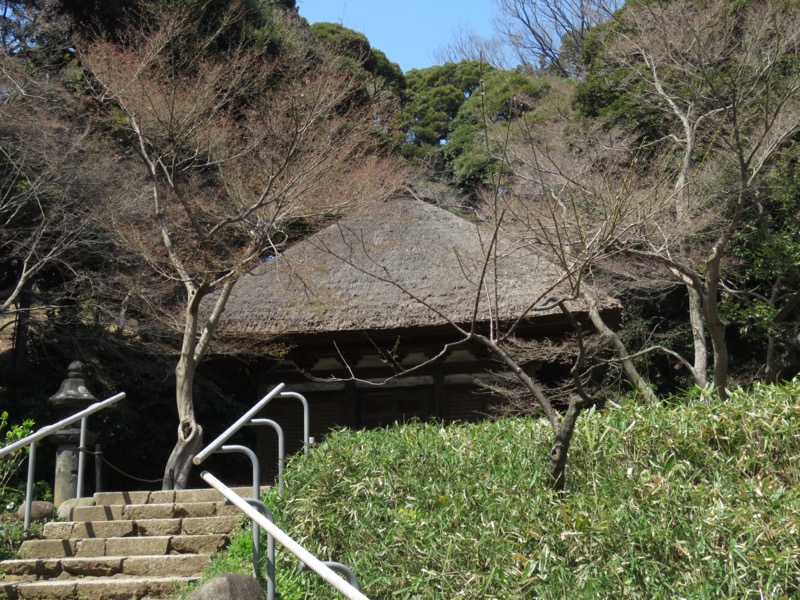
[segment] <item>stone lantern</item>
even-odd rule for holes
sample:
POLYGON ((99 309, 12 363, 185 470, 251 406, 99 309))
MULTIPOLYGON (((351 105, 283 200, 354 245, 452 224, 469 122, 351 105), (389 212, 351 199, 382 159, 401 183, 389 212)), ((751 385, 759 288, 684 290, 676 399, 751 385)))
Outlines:
MULTIPOLYGON (((80 421, 48 437, 56 447, 55 479, 53 493, 53 500, 56 507, 65 501, 77 497, 78 457, 78 446, 80 439, 80 421)), ((69 365, 67 378, 62 381, 60 388, 48 401, 58 421, 66 418, 87 407, 98 400, 86 387, 84 381, 84 367, 83 363, 76 361, 69 365)), ((87 444, 92 442, 87 431, 87 444)))

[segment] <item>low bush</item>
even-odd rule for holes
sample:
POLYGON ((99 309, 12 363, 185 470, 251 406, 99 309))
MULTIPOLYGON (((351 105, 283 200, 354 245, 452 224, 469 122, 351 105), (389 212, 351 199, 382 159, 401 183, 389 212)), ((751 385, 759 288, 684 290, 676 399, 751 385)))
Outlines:
MULTIPOLYGON (((657 405, 630 404, 616 410, 590 411, 581 417, 570 456, 568 492, 562 496, 547 490, 546 462, 551 434, 546 424, 535 419, 511 419, 462 425, 408 424, 377 431, 336 431, 308 455, 295 458, 287 472, 286 493, 269 497, 278 525, 320 558, 344 562, 357 573, 365 593, 372 598, 701 598, 779 598, 800 595, 800 382, 779 386, 763 386, 736 392, 725 403, 708 394, 690 402, 679 398, 657 405)), ((300 573, 293 557, 279 548, 277 589, 281 598, 338 598, 337 593, 312 573, 300 573)), ((245 539, 240 541, 240 555, 247 555, 245 539)))
MULTIPOLYGON (((16 514, 17 509, 24 499, 25 493, 24 483, 19 476, 19 472, 29 453, 29 446, 15 451, 0 459, 0 561, 16 557, 16 552, 24 539, 39 536, 44 524, 33 522, 29 532, 24 531, 23 521, 16 514)), ((18 424, 9 424, 9 414, 3 410, 0 414, 0 447, 6 446, 23 438, 31 433, 34 424, 33 420, 28 419, 18 424)), ((47 485, 42 482, 38 482, 39 485, 47 485)))
MULTIPOLYGON (((31 521, 30 530, 25 532, 23 520, 19 518, 15 512, 0 513, 0 560, 14 559, 18 557, 17 553, 21 544, 27 539, 40 538, 42 534, 46 520, 35 520, 31 521)), ((0 573, 2 573, 2 567, 0 567, 0 573)))
MULTIPOLYGON (((24 494, 23 487, 17 477, 19 471, 29 452, 29 446, 17 450, 0 459, 0 510, 12 510, 24 494)), ((32 432, 33 420, 28 419, 19 424, 9 424, 9 414, 3 410, 0 414, 0 447, 4 447, 20 440, 32 432)))

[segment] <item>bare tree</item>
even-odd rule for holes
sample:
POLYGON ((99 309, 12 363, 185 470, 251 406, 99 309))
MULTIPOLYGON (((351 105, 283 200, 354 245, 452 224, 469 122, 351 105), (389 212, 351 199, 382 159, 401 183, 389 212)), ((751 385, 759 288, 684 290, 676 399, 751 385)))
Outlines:
MULTIPOLYGON (((534 250, 547 256, 566 274, 571 295, 582 300, 592 326, 601 336, 607 349, 616 356, 608 362, 618 363, 625 377, 639 396, 648 400, 656 399, 649 382, 639 372, 622 338, 613 325, 608 323, 599 308, 603 295, 615 295, 616 279, 643 281, 645 275, 624 258, 624 249, 636 244, 650 222, 672 209, 674 192, 666 186, 668 180, 655 169, 654 175, 640 173, 636 160, 630 161, 632 137, 613 127, 596 129, 577 126, 573 103, 574 80, 558 78, 542 98, 538 108, 548 119, 518 120, 505 134, 504 154, 497 157, 504 164, 504 178, 497 183, 504 191, 494 202, 493 212, 504 211, 507 224, 503 234, 511 235, 534 250)), ((638 354, 666 349, 649 346, 638 350, 638 354)))
POLYGON ((786 60, 795 60, 800 49, 800 13, 794 5, 770 1, 735 9, 722 1, 700 4, 687 1, 631 4, 609 31, 610 63, 629 69, 628 91, 671 124, 661 139, 646 141, 667 149, 676 159, 672 172, 675 192, 673 209, 654 221, 637 244, 630 246, 626 252, 665 267, 687 287, 690 301, 690 319, 695 345, 694 360, 685 362, 699 386, 706 384, 706 336, 710 337, 713 360, 713 384, 723 396, 728 382, 728 355, 725 326, 718 310, 722 291, 722 271, 731 240, 741 226, 745 209, 757 200, 759 182, 772 160, 800 129, 800 73, 783 68, 786 60))
POLYGON ((508 60, 506 56, 506 49, 502 40, 498 38, 484 38, 471 30, 459 28, 456 32, 452 41, 448 44, 439 48, 434 54, 438 63, 443 64, 447 62, 476 61, 485 62, 496 68, 503 69, 508 68, 508 60))
POLYGON ((197 366, 207 353, 232 288, 240 277, 267 256, 275 254, 296 238, 362 200, 376 200, 394 180, 377 157, 378 142, 369 108, 359 101, 360 77, 320 51, 310 63, 305 55, 284 55, 276 61, 247 40, 232 34, 247 16, 235 3, 213 26, 198 28, 184 2, 168 2, 150 7, 138 27, 133 24, 120 44, 100 39, 79 50, 95 98, 104 107, 114 134, 122 138, 143 171, 138 194, 119 198, 114 226, 123 245, 146 262, 155 280, 176 286, 171 317, 181 340, 176 373, 176 397, 179 415, 178 440, 166 466, 165 475, 173 470, 177 487, 185 487, 192 458, 202 445, 202 428, 196 418, 192 387, 197 366))
MULTIPOLYGON (((799 10, 776 1, 735 9, 724 2, 700 3, 679 1, 667 3, 632 3, 611 22, 600 39, 607 45, 606 68, 637 110, 660 116, 661 132, 657 139, 637 137, 637 131, 624 132, 606 122, 588 138, 576 139, 574 126, 569 137, 549 123, 549 137, 530 127, 520 127, 509 152, 516 191, 522 200, 518 214, 566 264, 568 258, 590 249, 588 243, 600 238, 605 252, 649 266, 648 278, 663 268, 663 278, 687 287, 690 323, 695 353, 689 358, 656 344, 636 352, 662 351, 679 360, 701 387, 707 385, 709 339, 713 358, 713 385, 724 397, 728 380, 728 354, 725 330, 719 307, 724 283, 722 274, 730 242, 741 227, 745 211, 758 201, 760 181, 772 161, 800 127, 800 80, 796 71, 781 66, 797 57, 799 10)), ((614 343, 628 377, 636 383, 638 375, 629 369, 631 356, 618 338, 614 343)), ((596 254, 586 264, 601 264, 596 254)))
POLYGON ((6 56, 0 59, 0 89, 3 93, 0 110, 0 314, 15 315, 15 366, 20 368, 24 360, 30 311, 59 304, 59 298, 69 294, 71 286, 79 280, 80 264, 93 254, 98 244, 96 222, 102 219, 103 207, 102 198, 113 185, 113 170, 109 168, 111 160, 103 147, 80 120, 77 103, 60 84, 34 68, 28 61, 16 56, 6 56))
MULTIPOLYGON (((325 251, 382 283, 396 287, 415 304, 423 306, 451 328, 455 338, 430 360, 438 360, 455 345, 478 344, 506 369, 506 375, 490 389, 515 399, 515 410, 544 415, 554 434, 548 466, 553 489, 565 489, 568 451, 581 411, 598 401, 596 383, 599 366, 607 365, 613 354, 640 395, 649 400, 656 398, 647 381, 639 374, 628 351, 606 319, 614 302, 591 279, 596 268, 619 254, 621 248, 638 239, 645 224, 673 204, 664 190, 636 185, 638 179, 622 167, 610 174, 603 171, 604 160, 614 162, 599 151, 613 142, 621 156, 626 145, 613 140, 594 140, 597 152, 575 153, 565 133, 571 121, 571 82, 559 79, 538 107, 551 116, 551 121, 522 120, 491 131, 502 167, 483 199, 480 212, 486 217, 470 234, 480 241, 472 250, 449 257, 473 295, 469 316, 432 299, 369 250, 368 232, 343 231, 337 242, 348 241, 345 252, 332 245, 321 245, 325 251), (528 319, 551 311, 560 312, 572 327, 571 344, 546 351, 572 363, 569 380, 558 388, 547 387, 525 367, 532 349, 519 334, 528 319), (509 298, 517 293, 515 281, 540 279, 541 286, 516 305, 509 298)), ((428 250, 442 262, 444 249, 428 250)), ((411 372, 396 364, 397 377, 411 372)))
POLYGON ((515 52, 522 64, 534 70, 546 68, 564 76, 582 77, 584 70, 580 57, 583 39, 591 28, 608 20, 623 3, 619 0, 496 0, 500 13, 496 26, 501 36, 515 52))

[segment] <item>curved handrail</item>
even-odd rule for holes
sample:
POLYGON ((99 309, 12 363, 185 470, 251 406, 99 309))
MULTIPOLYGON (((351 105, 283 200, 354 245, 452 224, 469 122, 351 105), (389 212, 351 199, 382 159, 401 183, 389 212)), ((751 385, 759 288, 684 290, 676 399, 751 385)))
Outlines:
POLYGON ((0 449, 0 458, 18 449, 58 431, 104 408, 113 404, 126 396, 125 392, 121 392, 105 400, 95 403, 73 415, 53 424, 42 427, 37 431, 19 440, 0 449))
POLYGON ((250 424, 255 426, 262 425, 266 425, 272 427, 276 433, 278 444, 278 473, 277 477, 278 485, 278 491, 282 494, 285 488, 284 483, 284 472, 286 460, 285 455, 285 441, 283 429, 275 420, 257 418, 251 420, 250 424))
POLYGON ((213 441, 197 454, 193 459, 193 463, 198 466, 220 447, 280 392, 286 386, 281 382, 263 398, 213 441))
POLYGON ((281 392, 280 396, 286 398, 295 398, 301 402, 303 409, 303 429, 304 453, 308 453, 309 449, 310 429, 310 413, 309 404, 306 398, 302 395, 296 392, 290 391, 281 392))
MULTIPOLYGON (((357 576, 350 568, 343 564, 335 561, 323 561, 324 564, 333 570, 342 574, 353 587, 360 591, 360 585, 357 576)), ((300 566, 300 571, 305 571, 310 569, 302 562, 300 566)))
MULTIPOLYGON (((275 596, 275 544, 274 539, 271 535, 267 534, 267 541, 268 545, 267 556, 267 600, 274 600, 275 596)), ((258 580, 259 576, 260 552, 260 530, 256 523, 253 527, 253 561, 254 575, 258 580)), ((270 522, 274 523, 274 518, 270 509, 263 501, 252 498, 243 498, 244 501, 261 511, 270 522)), ((225 503, 230 505, 230 501, 226 499, 225 503)))
POLYGON ((239 509, 249 518, 260 526, 279 543, 309 568, 315 572, 338 591, 350 600, 370 600, 364 594, 339 576, 329 567, 290 537, 224 484, 206 470, 200 474, 205 481, 239 509))

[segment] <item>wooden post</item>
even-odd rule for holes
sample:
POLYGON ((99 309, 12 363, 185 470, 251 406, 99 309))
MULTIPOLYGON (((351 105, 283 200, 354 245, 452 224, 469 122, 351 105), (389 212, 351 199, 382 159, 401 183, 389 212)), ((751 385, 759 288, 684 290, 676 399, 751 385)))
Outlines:
POLYGON ((95 455, 94 459, 95 469, 95 493, 104 491, 103 476, 103 469, 102 458, 103 456, 101 444, 95 444, 95 455))

